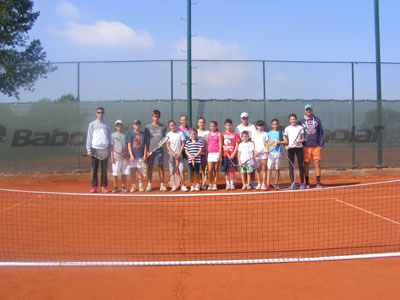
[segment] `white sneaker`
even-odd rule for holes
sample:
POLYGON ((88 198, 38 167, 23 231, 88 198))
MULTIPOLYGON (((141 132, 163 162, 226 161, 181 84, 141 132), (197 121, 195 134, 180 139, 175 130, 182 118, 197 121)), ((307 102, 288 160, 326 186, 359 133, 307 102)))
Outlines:
POLYGON ((215 184, 213 184, 212 189, 213 191, 217 191, 217 185, 215 184))
POLYGON ((261 186, 261 190, 265 190, 266 187, 265 184, 262 184, 261 186))
POLYGON ((256 190, 260 190, 261 188, 261 184, 259 184, 256 186, 256 190))
POLYGON ((189 190, 185 187, 187 186, 181 186, 181 191, 186 192, 189 190))
POLYGON ((192 185, 190 188, 191 193, 192 192, 195 191, 195 187, 192 185))
POLYGON ((173 192, 177 190, 177 188, 172 188, 171 191, 173 192))
POLYGON ((207 190, 207 185, 206 184, 202 184, 201 186, 201 190, 207 190))
POLYGON ((200 191, 200 187, 199 184, 196 184, 195 187, 195 191, 200 191))
POLYGON ((230 184, 226 184, 226 190, 230 190, 230 184))
POLYGON ((231 190, 235 190, 235 185, 233 184, 231 184, 230 187, 231 190))
POLYGON ((243 184, 242 189, 242 190, 246 190, 247 188, 247 184, 243 184))
POLYGON ((208 186, 208 190, 211 191, 213 189, 213 185, 210 183, 208 186))

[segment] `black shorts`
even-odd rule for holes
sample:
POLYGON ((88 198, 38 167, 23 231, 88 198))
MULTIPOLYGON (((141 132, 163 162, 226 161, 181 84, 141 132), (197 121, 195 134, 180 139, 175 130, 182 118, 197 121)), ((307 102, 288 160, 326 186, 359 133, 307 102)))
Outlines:
POLYGON ((196 163, 195 162, 194 167, 192 163, 188 163, 188 166, 190 170, 191 174, 195 173, 199 174, 200 172, 200 163, 196 163))
MULTIPOLYGON (((223 172, 227 173, 230 165, 232 164, 229 160, 227 156, 223 156, 221 162, 221 164, 220 171, 223 172)), ((232 160, 232 161, 236 166, 237 164, 237 159, 235 156, 232 160)))

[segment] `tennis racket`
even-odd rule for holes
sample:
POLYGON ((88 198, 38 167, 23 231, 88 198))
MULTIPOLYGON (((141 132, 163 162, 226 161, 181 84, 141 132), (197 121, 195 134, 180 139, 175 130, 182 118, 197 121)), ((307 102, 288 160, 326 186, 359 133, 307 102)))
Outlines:
POLYGON ((171 176, 169 180, 169 186, 173 189, 175 190, 176 189, 181 185, 181 178, 179 174, 179 170, 178 166, 179 164, 179 160, 175 159, 176 161, 176 167, 175 171, 171 176))
POLYGON ((147 163, 142 159, 138 159, 138 163, 137 164, 139 173, 142 177, 143 178, 147 177, 147 163))
POLYGON ((235 181, 239 180, 240 179, 240 175, 244 172, 252 172, 257 167, 257 163, 255 158, 251 158, 247 160, 241 166, 233 161, 228 159, 229 160, 228 169, 228 173, 233 175, 232 176, 231 178, 235 181))
MULTIPOLYGON (((91 148, 91 155, 100 160, 104 160, 108 158, 109 156, 109 152, 108 148, 100 149, 91 148)), ((84 157, 88 156, 87 154, 83 154, 85 155, 81 155, 84 157)))
POLYGON ((160 141, 155 148, 150 151, 148 155, 149 156, 151 156, 154 152, 163 147, 166 142, 168 141, 169 137, 167 136, 162 139, 160 141))
MULTIPOLYGON (((306 140, 300 136, 305 133, 303 130, 299 130, 295 139, 291 142, 290 146, 282 147, 282 145, 279 145, 279 150, 277 155, 273 158, 269 172, 271 172, 270 181, 271 185, 277 190, 287 190, 292 188, 296 181, 296 169, 293 162, 289 158, 286 151, 292 147, 296 144, 302 143, 306 140), (290 172, 292 170, 293 174, 291 179, 290 172), (273 176, 272 171, 275 171, 275 176, 273 176)), ((271 148, 271 150, 276 147, 271 148)))
POLYGON ((115 136, 113 139, 113 156, 115 160, 119 160, 124 159, 128 160, 127 156, 126 143, 125 138, 120 136, 115 136), (124 150, 125 147, 125 152, 124 150))

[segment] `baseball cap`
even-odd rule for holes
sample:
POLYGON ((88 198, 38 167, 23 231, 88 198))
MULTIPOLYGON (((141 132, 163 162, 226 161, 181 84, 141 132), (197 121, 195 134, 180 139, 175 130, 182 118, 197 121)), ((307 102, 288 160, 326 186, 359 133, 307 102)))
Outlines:
POLYGON ((307 110, 308 109, 312 109, 312 106, 310 104, 306 104, 308 105, 305 105, 304 109, 307 110))
POLYGON ((141 124, 141 121, 139 120, 134 120, 132 123, 132 125, 137 124, 141 124))
POLYGON ((242 112, 240 117, 243 118, 248 118, 249 116, 247 112, 243 112, 243 114, 242 112))
POLYGON ((121 124, 123 125, 123 122, 120 120, 116 120, 114 124, 114 125, 121 124))

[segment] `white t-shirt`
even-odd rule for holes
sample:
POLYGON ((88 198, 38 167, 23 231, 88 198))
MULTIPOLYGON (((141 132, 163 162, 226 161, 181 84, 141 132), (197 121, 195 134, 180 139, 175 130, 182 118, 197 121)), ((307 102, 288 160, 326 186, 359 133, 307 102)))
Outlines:
POLYGON ((293 126, 289 125, 291 126, 287 126, 284 131, 284 135, 287 136, 288 140, 288 144, 290 147, 291 148, 302 148, 303 146, 304 145, 300 144, 298 146, 294 144, 294 140, 295 141, 301 140, 301 135, 304 134, 304 129, 303 127, 299 125, 293 126))
POLYGON ((203 150, 201 154, 204 154, 205 153, 204 149, 206 148, 206 137, 210 132, 209 130, 205 130, 203 131, 197 130, 198 134, 198 138, 202 141, 203 145, 203 150))
POLYGON ((255 151, 259 153, 263 150, 268 140, 268 133, 263 131, 259 133, 260 132, 256 131, 253 136, 253 139, 252 139, 255 145, 255 151))
POLYGON ((182 144, 185 140, 185 138, 182 132, 168 132, 166 136, 169 138, 168 141, 169 144, 172 151, 176 154, 178 154, 181 148, 182 144))
POLYGON ((235 131, 238 135, 240 139, 241 137, 242 132, 247 131, 249 132, 249 136, 252 141, 253 141, 253 137, 257 130, 254 124, 248 123, 247 127, 242 124, 238 125, 235 130, 235 131))
POLYGON ((242 164, 251 159, 251 154, 253 150, 254 152, 255 147, 253 142, 241 142, 238 147, 238 151, 240 154, 240 161, 242 164))

